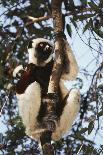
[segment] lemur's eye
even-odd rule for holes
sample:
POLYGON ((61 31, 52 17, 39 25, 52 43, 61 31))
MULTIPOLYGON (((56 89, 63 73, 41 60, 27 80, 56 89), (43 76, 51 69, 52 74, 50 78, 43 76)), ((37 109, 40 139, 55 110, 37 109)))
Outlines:
POLYGON ((39 47, 43 47, 43 43, 38 44, 41 46, 39 47))
POLYGON ((53 48, 49 45, 46 45, 45 50, 48 52, 52 52, 53 48))
POLYGON ((46 45, 45 49, 46 47, 46 50, 50 49, 50 46, 48 45, 46 45))

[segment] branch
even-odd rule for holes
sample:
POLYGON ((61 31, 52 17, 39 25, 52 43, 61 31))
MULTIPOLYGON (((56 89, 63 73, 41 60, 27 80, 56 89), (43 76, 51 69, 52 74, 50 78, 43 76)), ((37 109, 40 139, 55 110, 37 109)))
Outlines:
POLYGON ((28 20, 28 22, 24 25, 27 26, 31 24, 36 23, 42 21, 48 20, 49 19, 53 17, 51 16, 44 16, 36 18, 31 16, 28 16, 23 18, 28 20))
MULTIPOLYGON (((59 36, 60 37, 56 37, 55 40, 55 61, 52 72, 52 76, 51 74, 48 90, 48 93, 57 93, 58 89, 59 82, 60 80, 62 70, 63 54, 65 44, 63 38, 59 36)), ((57 34, 58 32, 62 32, 63 30, 62 15, 60 8, 61 8, 61 0, 52 0, 52 15, 54 23, 54 33, 57 34)))
MULTIPOLYGON (((28 26, 34 23, 36 23, 42 21, 49 20, 47 19, 53 18, 53 13, 50 17, 50 15, 44 16, 37 18, 31 16, 27 16, 23 18, 25 20, 26 18, 27 22, 25 25, 26 26, 28 26)), ((92 12, 93 10, 90 8, 85 8, 85 9, 78 11, 71 12, 71 11, 64 14, 64 16, 70 16, 75 14, 80 15, 82 13, 92 12)))
POLYGON ((23 31, 23 28, 20 29, 19 27, 17 30, 16 36, 14 42, 10 43, 7 47, 4 53, 2 54, 1 59, 5 61, 5 63, 7 59, 8 60, 12 54, 13 51, 16 45, 17 39, 18 41, 21 36, 23 31))

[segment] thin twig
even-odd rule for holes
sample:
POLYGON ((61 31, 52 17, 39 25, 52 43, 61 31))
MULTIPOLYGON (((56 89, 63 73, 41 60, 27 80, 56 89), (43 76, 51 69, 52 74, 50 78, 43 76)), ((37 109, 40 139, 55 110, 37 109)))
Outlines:
POLYGON ((83 146, 83 144, 82 144, 79 149, 77 153, 77 155, 79 155, 79 153, 80 153, 83 146))
POLYGON ((53 17, 49 16, 44 16, 36 18, 31 16, 27 16, 28 19, 32 21, 27 22, 25 25, 26 26, 30 25, 31 24, 36 23, 42 21, 48 20, 49 19, 53 17))

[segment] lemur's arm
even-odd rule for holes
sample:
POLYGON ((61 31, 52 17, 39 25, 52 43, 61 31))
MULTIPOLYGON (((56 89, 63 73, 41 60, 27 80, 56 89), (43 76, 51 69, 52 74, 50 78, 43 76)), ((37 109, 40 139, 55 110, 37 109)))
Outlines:
POLYGON ((19 79, 15 87, 16 93, 19 94, 23 94, 28 86, 31 82, 30 78, 32 73, 31 70, 31 66, 29 65, 26 67, 24 69, 22 65, 21 65, 17 67, 16 67, 13 73, 14 77, 19 77, 19 79))

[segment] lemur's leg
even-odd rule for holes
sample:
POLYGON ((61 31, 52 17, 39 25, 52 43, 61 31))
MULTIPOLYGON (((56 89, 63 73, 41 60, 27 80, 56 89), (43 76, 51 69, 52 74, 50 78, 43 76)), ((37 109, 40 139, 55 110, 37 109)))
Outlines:
POLYGON ((71 48, 67 41, 65 39, 65 46, 66 44, 65 49, 66 47, 65 51, 67 52, 64 52, 64 57, 65 55, 63 65, 64 65, 63 68, 63 70, 61 78, 65 80, 74 80, 76 78, 78 71, 78 67, 75 57, 71 48))
POLYGON ((23 94, 17 94, 18 103, 19 109, 19 113, 21 117, 25 127, 26 127, 26 134, 30 136, 32 136, 32 132, 34 132, 37 128, 37 117, 40 109, 41 101, 41 92, 40 85, 36 82, 34 82, 28 86, 26 90, 23 94))
MULTIPOLYGON (((30 73, 29 69, 25 70, 24 69, 22 65, 21 65, 17 67, 16 67, 13 73, 13 76, 17 78, 18 80, 18 81, 15 87, 16 87, 16 94, 18 101, 19 113, 22 119, 23 123, 26 128, 26 134, 29 136, 33 136, 33 134, 37 128, 38 124, 37 123, 37 117, 40 109, 41 103, 41 89, 39 83, 36 82, 36 81, 30 84, 29 80, 30 76, 29 77, 30 73)), ((35 138, 34 136, 33 138, 35 138)))
MULTIPOLYGON (((66 131, 70 130, 70 129, 72 126, 74 120, 80 108, 80 94, 79 90, 75 88, 76 89, 71 89, 70 93, 69 91, 69 97, 68 95, 67 101, 61 116, 60 119, 60 120, 57 125, 56 131, 53 133, 52 138, 55 140, 59 140, 57 139, 61 138, 61 134, 63 137, 63 135, 66 131)), ((65 90, 64 93, 64 95, 66 91, 67 92, 66 88, 65 90)), ((64 87, 65 88, 65 85, 64 87)))

